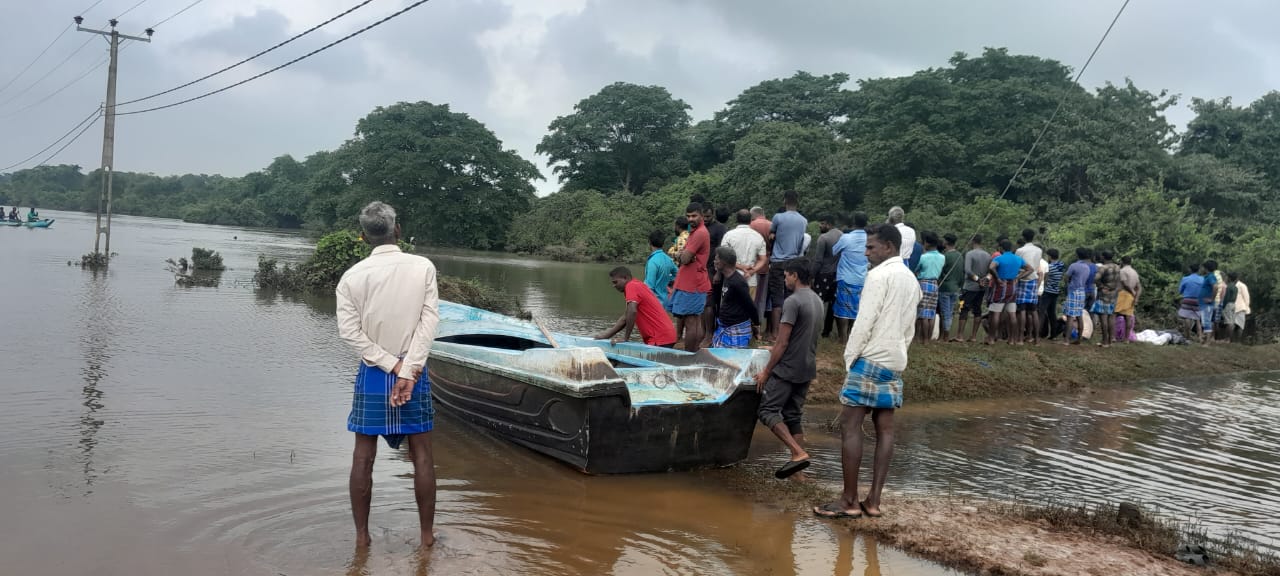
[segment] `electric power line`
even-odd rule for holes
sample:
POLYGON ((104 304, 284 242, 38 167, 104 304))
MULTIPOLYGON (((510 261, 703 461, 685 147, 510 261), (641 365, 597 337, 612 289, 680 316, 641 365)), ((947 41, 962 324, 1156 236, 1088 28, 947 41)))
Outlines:
POLYGON ((123 12, 114 19, 118 20, 143 4, 148 0, 140 0, 131 7, 123 12))
MULTIPOLYGON (((91 74, 109 62, 109 57, 104 57, 91 67, 78 76, 42 98, 34 102, 7 114, 0 115, 0 120, 17 116, 26 111, 36 107, 51 99, 58 94, 83 80, 91 74)), ((122 40, 119 50, 120 54, 132 45, 128 40, 122 40)))
POLYGON ((86 125, 72 138, 56 151, 36 165, 36 167, 42 166, 47 164, 55 157, 80 138, 86 132, 96 124, 96 120, 102 116, 100 114, 86 125))
MULTIPOLYGON (((1130 0, 1125 0, 1111 22, 1085 62, 1076 75, 1071 85, 1064 87, 1063 93, 1051 115, 1047 120, 1022 161, 1004 188, 997 200, 1003 199, 1011 188, 1020 174, 1028 163, 1034 152, 1046 134, 1070 95, 1072 86, 1078 85, 1080 79, 1112 31, 1115 25, 1129 4, 1130 0)), ((993 206, 969 238, 969 243, 972 243, 973 239, 986 224, 999 206, 993 206)))
POLYGON ((248 78, 216 90, 194 97, 173 103, 146 109, 116 113, 120 115, 131 115, 156 111, 174 107, 202 99, 229 90, 275 72, 331 48, 401 15, 431 0, 419 0, 402 9, 328 44, 297 58, 248 78))
MULTIPOLYGON (((93 113, 86 117, 60 137, 44 148, 36 152, 30 156, 20 161, 5 167, 0 168, 0 172, 4 172, 28 162, 44 153, 58 144, 87 123, 89 127, 93 125, 93 121, 100 117, 103 111, 102 107, 98 107, 93 113)), ((77 134, 76 138, 80 137, 77 134)))
POLYGON ((16 75, 7 82, 0 89, 0 94, 21 77, 41 58, 74 26, 69 24, 34 58, 16 75))
MULTIPOLYGON (((197 79, 164 91, 116 104, 117 107, 152 99, 190 86, 228 71, 266 54, 307 35, 330 23, 339 19, 372 2, 372 0, 365 0, 360 3, 335 16, 273 46, 240 61, 197 79)), ((418 4, 409 6, 412 8, 418 4)), ((197 3, 204 0, 197 0, 197 3)))
POLYGON ((83 43, 73 52, 35 81, 19 92, 0 104, 0 108, 7 105, 28 92, 46 78, 66 64, 69 60, 84 49, 92 39, 92 37, 83 43))
POLYGON ((205 0, 195 0, 180 10, 156 23, 149 27, 149 28, 153 30, 164 24, 194 7, 205 0))

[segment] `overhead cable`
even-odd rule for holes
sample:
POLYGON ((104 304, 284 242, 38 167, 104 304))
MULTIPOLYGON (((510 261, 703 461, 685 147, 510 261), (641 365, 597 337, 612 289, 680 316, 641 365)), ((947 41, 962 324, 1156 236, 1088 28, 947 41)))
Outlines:
POLYGON ((374 0, 365 0, 360 3, 335 16, 273 46, 233 64, 184 84, 157 93, 115 104, 117 107, 144 101, 177 91, 231 70, 288 44, 313 32, 330 23, 339 19, 372 2, 374 0))
POLYGON ((92 127, 92 122, 102 115, 102 107, 100 106, 93 111, 90 115, 86 117, 60 137, 45 147, 26 158, 20 161, 0 169, 0 173, 24 164, 32 160, 57 145, 77 130, 78 130, 87 123, 92 127))
POLYGON ((146 113, 174 107, 202 99, 231 89, 268 75, 331 48, 399 16, 431 0, 419 0, 402 9, 345 36, 297 58, 248 78, 222 88, 190 98, 169 104, 146 109, 123 112, 117 112, 117 115, 129 115, 146 113))

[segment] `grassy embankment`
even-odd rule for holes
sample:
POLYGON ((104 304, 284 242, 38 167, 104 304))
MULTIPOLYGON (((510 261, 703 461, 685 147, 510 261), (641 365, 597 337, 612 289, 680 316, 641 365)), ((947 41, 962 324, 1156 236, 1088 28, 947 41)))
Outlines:
MULTIPOLYGON (((1031 346, 1012 347, 1004 343, 987 346, 981 344, 931 343, 924 346, 912 345, 908 367, 904 374, 906 402, 922 402, 1073 391, 1090 388, 1111 387, 1137 381, 1267 370, 1280 370, 1280 345, 1157 346, 1138 343, 1117 345, 1107 350, 1092 346, 1065 346, 1055 342, 1031 346)), ((834 404, 844 380, 843 343, 824 338, 818 346, 818 376, 809 393, 809 403, 834 404)))

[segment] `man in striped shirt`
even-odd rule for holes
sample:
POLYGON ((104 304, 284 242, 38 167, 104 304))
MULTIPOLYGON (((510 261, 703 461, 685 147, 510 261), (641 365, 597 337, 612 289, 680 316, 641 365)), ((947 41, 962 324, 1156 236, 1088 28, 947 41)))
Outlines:
POLYGON ((1065 265, 1061 262, 1059 251, 1055 248, 1050 248, 1045 251, 1045 255, 1048 261, 1048 270, 1044 279, 1044 292, 1039 303, 1040 309, 1039 313, 1041 320, 1041 336, 1052 339, 1054 334, 1051 328, 1054 324, 1057 317, 1057 311, 1065 265))

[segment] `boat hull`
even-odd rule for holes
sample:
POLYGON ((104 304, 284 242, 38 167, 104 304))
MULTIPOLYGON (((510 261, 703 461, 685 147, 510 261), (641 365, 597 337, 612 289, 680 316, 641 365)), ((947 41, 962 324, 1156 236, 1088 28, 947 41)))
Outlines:
POLYGON ((625 387, 586 397, 577 397, 526 382, 518 377, 502 375, 434 353, 429 366, 434 401, 450 413, 508 440, 557 459, 588 474, 615 474, 678 471, 732 465, 746 458, 755 424, 759 395, 754 389, 738 388, 722 402, 634 405, 625 387))
POLYGON ((49 228, 54 221, 53 219, 43 219, 45 220, 33 221, 22 221, 0 220, 0 225, 12 227, 43 228, 49 228))

